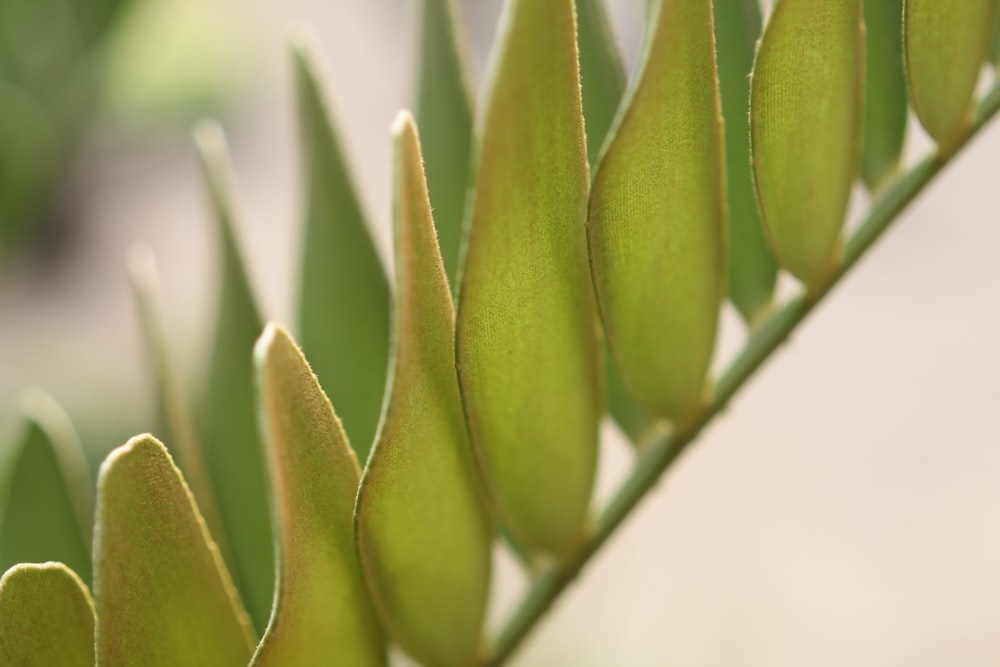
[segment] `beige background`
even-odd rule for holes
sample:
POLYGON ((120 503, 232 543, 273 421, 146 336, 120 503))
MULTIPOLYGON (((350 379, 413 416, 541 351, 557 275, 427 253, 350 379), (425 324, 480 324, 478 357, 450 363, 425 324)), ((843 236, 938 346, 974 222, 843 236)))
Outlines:
MULTIPOLYGON (((753 381, 640 508, 527 643, 516 665, 729 667, 794 665, 989 666, 1000 664, 1000 360, 1000 123, 995 123, 914 204, 885 239, 753 381)), ((71 410, 97 459, 132 431, 149 429, 150 390, 120 256, 137 240, 150 244, 159 259, 173 335, 196 380, 214 301, 213 243, 192 152, 179 134, 163 131, 153 140, 139 129, 109 127, 95 138, 80 177, 84 223, 71 252, 49 273, 7 266, 0 289, 0 411, 8 421, 13 391, 29 383, 45 387, 71 410)), ((289 321, 299 227, 286 28, 299 19, 312 26, 327 57, 329 81, 346 148, 384 247, 389 217, 389 123, 411 97, 414 7, 413 1, 215 0, 226 20, 218 26, 244 66, 241 95, 225 118, 238 170, 242 240, 266 314, 289 321)), ((467 15, 477 72, 482 72, 499 2, 470 0, 467 15)), ((635 58, 643 0, 614 2, 615 27, 631 63, 635 58)), ((627 448, 609 437, 598 495, 604 499, 630 464, 627 448)), ((508 559, 500 559, 494 617, 512 605, 522 582, 508 559)), ((736 317, 727 311, 719 364, 739 347, 743 334, 736 317)), ((928 148, 926 138, 911 124, 910 159, 928 148)))

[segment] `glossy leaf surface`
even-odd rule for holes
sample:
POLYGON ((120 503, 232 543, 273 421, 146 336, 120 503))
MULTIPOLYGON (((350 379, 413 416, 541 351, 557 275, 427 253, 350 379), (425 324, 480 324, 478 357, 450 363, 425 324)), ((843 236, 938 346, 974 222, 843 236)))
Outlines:
POLYGON ((971 128, 973 120, 973 97, 981 65, 989 59, 998 0, 905 0, 904 24, 903 33, 907 81, 912 105, 924 127, 945 154, 950 154, 971 128))
POLYGON ((308 191, 299 311, 301 339, 316 372, 334 404, 360 460, 365 460, 374 438, 386 378, 389 342, 389 285, 353 186, 318 72, 318 61, 308 44, 301 40, 295 47, 295 69, 301 141, 308 191))
POLYGON ((361 667, 385 665, 385 655, 381 633, 366 591, 354 543, 352 514, 361 471, 338 418, 302 354, 286 331, 270 323, 257 343, 254 354, 262 430, 266 439, 274 502, 273 513, 279 553, 279 570, 274 608, 266 633, 253 659, 253 665, 282 667, 333 664, 361 667))
POLYGON ((839 240, 860 155, 864 58, 864 42, 860 0, 833 0, 818 3, 811 0, 779 0, 769 19, 756 58, 751 86, 751 127, 754 175, 758 198, 772 247, 782 265, 812 289, 817 289, 828 280, 838 261, 839 240))
POLYGON ((453 0, 423 0, 422 28, 420 38, 418 85, 416 112, 422 135, 427 179, 442 258, 450 284, 454 284, 457 269, 469 176, 473 121, 473 112, 466 71, 457 2, 453 0))
POLYGON ((589 283, 583 223, 589 177, 582 119, 573 0, 511 0, 504 10, 479 137, 478 178, 458 302, 457 323, 457 359, 468 421, 499 510, 514 538, 533 548, 565 553, 577 543, 587 510, 595 469, 598 419, 602 411, 601 367, 595 306, 589 283))
POLYGON ((726 172, 730 243, 728 291, 730 298, 744 319, 752 324, 760 320, 771 305, 777 277, 777 265, 766 243, 753 188, 750 160, 750 134, 748 113, 750 88, 749 79, 757 43, 761 33, 761 15, 759 0, 715 0, 714 11, 718 74, 723 115, 725 120, 726 172))
POLYGON ((95 619, 93 603, 86 587, 77 575, 62 563, 48 562, 40 564, 20 564, 8 570, 0 580, 0 664, 12 667, 37 665, 47 667, 92 667, 95 663, 94 634, 95 619))
POLYGON ((394 124, 395 146, 394 216, 396 265, 396 291, 393 375, 378 439, 364 474, 358 498, 356 526, 358 545, 368 582, 387 627, 405 649, 422 664, 459 667, 475 663, 488 594, 492 529, 479 487, 472 445, 468 439, 454 363, 454 318, 453 303, 437 243, 425 182, 416 127, 408 113, 402 112, 394 124))
POLYGON ((4 472, 4 489, 0 489, 0 567, 7 568, 21 562, 42 562, 58 559, 80 573, 89 581, 91 573, 90 547, 94 507, 94 496, 91 478, 80 443, 66 413, 47 395, 35 389, 22 394, 19 407, 25 424, 22 439, 14 453, 10 469, 4 472))
POLYGON ((206 462, 226 532, 226 539, 234 558, 232 566, 235 579, 257 628, 263 628, 268 618, 273 590, 274 566, 272 540, 268 517, 263 448, 258 432, 253 393, 252 347, 263 326, 244 267, 234 230, 235 212, 232 199, 231 172, 224 138, 219 126, 207 124, 199 127, 196 138, 213 209, 221 260, 222 280, 207 388, 198 417, 206 462))
POLYGON ((213 543, 185 482, 163 445, 150 435, 138 436, 112 452, 102 465, 98 482, 98 499, 94 549, 95 571, 94 590, 98 620, 96 637, 97 663, 100 667, 140 666, 145 667, 169 666, 242 667, 248 663, 254 644, 250 623, 217 549, 213 543))
POLYGON ((866 28, 867 58, 865 85, 865 111, 861 178, 870 190, 877 190, 897 169, 904 142, 908 110, 902 51, 902 28, 903 0, 881 0, 877 2, 864 2, 864 19, 866 28))
POLYGON ((594 281, 612 353, 624 381, 644 406, 658 416, 682 421, 699 402, 714 344, 720 302, 725 293, 725 238, 726 234, 723 137, 716 77, 711 1, 666 2, 656 7, 640 77, 594 179, 588 226, 594 281))

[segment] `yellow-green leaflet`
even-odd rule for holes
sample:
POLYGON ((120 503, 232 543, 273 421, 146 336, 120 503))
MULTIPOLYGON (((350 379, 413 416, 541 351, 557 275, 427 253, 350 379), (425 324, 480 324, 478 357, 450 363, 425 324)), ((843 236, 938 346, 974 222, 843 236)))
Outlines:
POLYGON ((904 0, 903 33, 906 73, 911 102, 923 126, 937 143, 941 152, 946 155, 951 154, 973 125, 973 97, 982 64, 988 61, 992 44, 998 0, 904 0))
POLYGON ((813 291, 828 281, 839 260, 840 236, 853 183, 859 167, 864 67, 865 63, 861 0, 778 0, 767 24, 757 54, 751 81, 751 135, 755 185, 771 246, 781 264, 813 291))
POLYGON ((252 662, 255 667, 283 667, 329 665, 372 667, 386 665, 382 634, 368 598, 354 542, 352 514, 360 475, 359 465, 331 405, 298 347, 284 328, 268 323, 254 350, 260 418, 268 452, 279 569, 276 594, 270 623, 252 662))
POLYGON ((302 345, 335 406, 358 456, 364 461, 373 442, 386 378, 389 342, 389 285, 351 180, 327 103, 317 58, 305 38, 294 45, 295 68, 302 157, 308 185, 308 196, 302 260, 299 312, 302 345))
POLYGON ((94 634, 95 617, 92 599, 86 587, 77 575, 62 563, 48 562, 40 564, 19 564, 6 571, 0 581, 0 665, 12 667, 93 667, 95 663, 94 634))
POLYGON ((19 406, 24 424, 23 437, 14 453, 10 469, 3 472, 0 491, 0 570, 21 562, 61 561, 78 571, 89 581, 91 573, 90 543, 93 522, 94 500, 92 481, 82 449, 68 416, 54 400, 39 390, 28 390, 20 397, 19 406))
POLYGON ((434 220, 446 273, 450 284, 455 284, 469 175, 472 137, 473 113, 464 60, 464 44, 460 37, 461 33, 457 2, 453 0, 423 0, 423 10, 419 57, 418 90, 416 112, 422 135, 427 181, 434 212, 434 220))
POLYGON ((654 8, 641 74, 596 173, 591 195, 588 227, 594 281, 611 350, 624 382, 644 406, 658 416, 682 421, 701 400, 707 370, 713 352, 720 301, 725 295, 725 235, 726 231, 723 140, 710 0, 666 1, 654 8))
POLYGON ((770 307, 777 278, 777 264, 767 246, 753 188, 750 161, 750 135, 748 113, 750 87, 749 82, 757 41, 761 33, 761 16, 759 0, 714 0, 714 13, 720 95, 725 120, 727 191, 730 242, 729 251, 729 296, 745 321, 752 325, 762 319, 770 307))
POLYGON ((995 26, 993 36, 991 55, 991 61, 994 66, 1000 66, 1000 9, 996 13, 995 26))
POLYGON ((162 313, 158 273, 151 250, 145 246, 136 246, 129 250, 126 258, 130 281, 139 316, 143 336, 153 367, 156 384, 159 421, 167 435, 164 442, 178 462, 213 537, 226 557, 232 557, 224 546, 224 529, 209 479, 191 411, 170 349, 166 327, 162 313))
POLYGON ((254 644, 252 627, 224 565, 185 482, 163 445, 150 435, 142 435, 113 451, 101 466, 98 483, 97 515, 94 541, 97 663, 98 667, 243 667, 248 663, 254 644))
POLYGON ((234 229, 234 207, 231 198, 231 173, 224 136, 216 124, 203 124, 196 130, 196 139, 213 208, 222 266, 221 286, 208 382, 198 419, 206 463, 226 532, 226 540, 234 559, 232 566, 234 576, 257 629, 263 628, 267 621, 273 593, 274 565, 272 539, 268 517, 263 448, 257 429, 253 392, 252 356, 253 345, 263 326, 240 254, 234 229))
POLYGON ((908 112, 908 102, 903 69, 902 30, 903 0, 870 0, 864 3, 864 18, 866 30, 867 62, 865 82, 864 123, 861 176, 868 189, 875 191, 896 172, 903 146, 908 112))
POLYGON ((595 472, 598 421, 603 409, 598 324, 588 273, 583 221, 589 177, 582 117, 573 0, 510 0, 505 6, 479 132, 478 170, 457 309, 457 362, 468 422, 497 506, 513 537, 530 547, 563 554, 573 548, 583 529, 595 472))
POLYGON ((444 667, 461 667, 475 663, 488 594, 492 526, 480 492, 472 446, 468 438, 454 364, 454 322, 453 303, 438 247, 425 183, 417 132, 409 113, 401 112, 394 125, 395 153, 394 213, 396 268, 396 297, 392 376, 378 439, 362 478, 356 509, 356 538, 366 577, 385 626, 407 652, 423 664, 444 667))

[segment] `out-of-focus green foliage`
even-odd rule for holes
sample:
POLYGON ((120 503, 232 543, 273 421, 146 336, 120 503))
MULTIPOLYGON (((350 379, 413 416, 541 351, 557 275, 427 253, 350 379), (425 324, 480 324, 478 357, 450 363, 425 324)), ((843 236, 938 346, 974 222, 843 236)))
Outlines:
POLYGON ((904 142, 908 111, 908 103, 903 69, 902 32, 903 0, 884 0, 864 3, 864 17, 866 29, 867 59, 865 83, 865 115, 861 175, 864 182, 870 190, 876 191, 894 175, 898 166, 904 142))

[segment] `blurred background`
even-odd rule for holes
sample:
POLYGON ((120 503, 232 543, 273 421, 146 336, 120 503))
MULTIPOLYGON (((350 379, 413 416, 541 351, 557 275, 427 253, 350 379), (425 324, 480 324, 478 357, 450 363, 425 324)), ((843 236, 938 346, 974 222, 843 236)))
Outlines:
MULTIPOLYGON (((825 665, 992 666, 1000 661, 1000 318, 1000 123, 993 123, 908 210, 892 231, 753 380, 641 506, 532 636, 513 664, 526 666, 726 666, 825 665)), ((152 382, 124 272, 123 254, 136 241, 150 244, 159 263, 170 332, 190 382, 198 382, 205 366, 217 282, 214 239, 188 130, 202 115, 220 116, 229 135, 237 172, 241 241, 265 316, 291 321, 301 213, 290 61, 285 43, 291 27, 303 22, 316 32, 345 149, 386 260, 390 210, 390 124, 396 111, 412 101, 417 7, 413 0, 330 2, 316 0, 100 0, 84 18, 79 0, 3 0, 0 8, 0 192, 7 221, 26 211, 45 225, 39 236, 0 227, 0 442, 10 440, 15 393, 24 386, 41 386, 68 408, 94 465, 130 435, 154 428, 152 382)), ((499 0, 466 1, 465 20, 477 84, 481 81, 500 7, 499 0)), ((616 35, 631 68, 638 54, 644 0, 608 0, 616 35)), ((631 454, 609 423, 597 496, 605 499, 631 464, 631 454)), ((509 558, 499 556, 493 622, 515 603, 524 582, 509 558)), ((738 349, 745 334, 735 313, 726 311, 717 367, 738 349)), ((910 163, 930 147, 917 124, 910 122, 907 152, 910 163)), ((853 203, 854 220, 868 207, 860 189, 853 203)))

